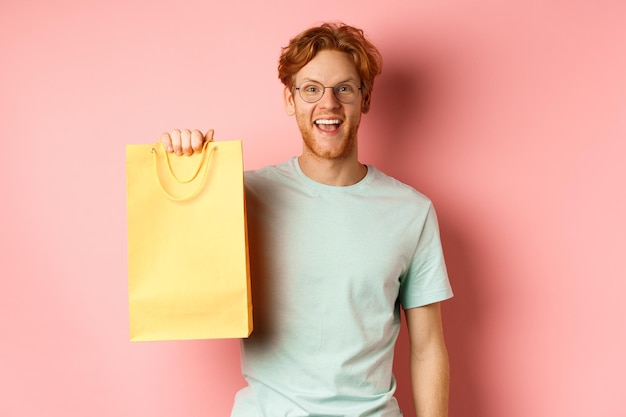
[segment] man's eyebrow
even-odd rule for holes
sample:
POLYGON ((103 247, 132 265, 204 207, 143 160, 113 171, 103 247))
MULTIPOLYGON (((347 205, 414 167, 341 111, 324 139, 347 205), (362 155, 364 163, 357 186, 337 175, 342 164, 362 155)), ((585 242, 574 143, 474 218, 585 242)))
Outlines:
MULTIPOLYGON (((356 84, 360 85, 360 84, 354 77, 350 77, 343 80, 337 82, 335 85, 339 85, 348 82, 353 82, 356 84)), ((314 78, 308 77, 303 79, 296 85, 299 85, 305 82, 310 81, 318 83, 322 85, 324 85, 324 83, 314 78)))

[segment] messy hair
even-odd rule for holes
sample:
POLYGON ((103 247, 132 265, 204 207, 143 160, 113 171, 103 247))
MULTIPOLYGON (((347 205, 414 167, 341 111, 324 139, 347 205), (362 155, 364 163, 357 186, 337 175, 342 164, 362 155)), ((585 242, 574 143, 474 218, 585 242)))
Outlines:
POLYGON ((342 23, 325 23, 319 26, 311 28, 299 34, 291 40, 287 46, 282 48, 282 52, 279 59, 278 72, 279 79, 287 88, 293 88, 294 79, 297 72, 315 57, 317 53, 323 50, 335 50, 347 53, 352 57, 357 71, 361 78, 363 97, 362 113, 367 113, 370 107, 372 91, 375 77, 382 72, 382 58, 380 53, 374 45, 366 39, 362 30, 342 23))

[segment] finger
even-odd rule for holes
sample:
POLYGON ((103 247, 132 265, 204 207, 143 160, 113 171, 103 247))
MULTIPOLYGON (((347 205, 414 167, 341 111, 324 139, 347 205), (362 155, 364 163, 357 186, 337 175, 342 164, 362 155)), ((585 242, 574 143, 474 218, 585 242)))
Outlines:
POLYGON ((191 146, 193 151, 196 152, 200 152, 202 151, 205 140, 205 138, 201 131, 197 130, 193 130, 191 133, 191 146))
POLYGON ((188 156, 193 154, 194 150, 193 152, 191 137, 191 132, 189 129, 185 129, 181 132, 181 136, 182 152, 183 154, 188 156))
POLYGON ((174 129, 170 134, 173 152, 177 154, 178 155, 182 155, 182 146, 181 135, 181 131, 177 129, 174 129))
POLYGON ((206 140, 208 141, 212 141, 213 139, 214 133, 214 129, 209 129, 206 134, 205 137, 206 140))
POLYGON ((168 152, 172 152, 175 150, 174 149, 172 145, 172 140, 169 133, 163 133, 161 136, 161 142, 164 148, 168 152))

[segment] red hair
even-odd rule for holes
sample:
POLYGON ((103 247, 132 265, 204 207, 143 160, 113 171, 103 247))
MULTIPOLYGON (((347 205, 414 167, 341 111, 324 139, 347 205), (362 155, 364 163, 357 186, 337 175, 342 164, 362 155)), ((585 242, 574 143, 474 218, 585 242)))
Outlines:
POLYGON ((319 26, 311 28, 299 34, 291 40, 287 46, 282 48, 282 52, 279 59, 278 72, 279 79, 287 88, 294 88, 293 81, 297 72, 316 56, 320 50, 335 50, 347 53, 352 57, 357 71, 361 78, 363 98, 362 113, 367 113, 370 107, 371 97, 375 77, 382 72, 382 58, 377 48, 366 39, 362 30, 342 23, 325 23, 319 26))

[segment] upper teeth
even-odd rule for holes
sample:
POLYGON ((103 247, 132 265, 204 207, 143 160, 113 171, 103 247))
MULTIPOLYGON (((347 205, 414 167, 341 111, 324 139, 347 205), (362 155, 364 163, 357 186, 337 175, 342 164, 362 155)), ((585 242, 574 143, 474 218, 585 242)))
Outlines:
POLYGON ((338 124, 341 122, 337 119, 332 119, 324 120, 326 119, 321 119, 314 122, 317 124, 324 124, 328 125, 333 124, 338 124))

